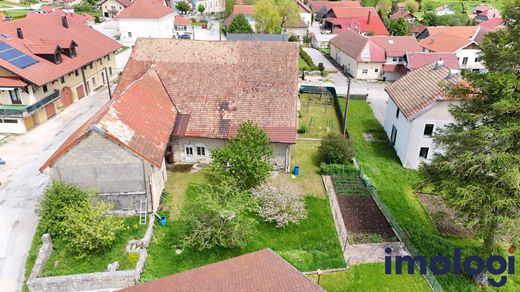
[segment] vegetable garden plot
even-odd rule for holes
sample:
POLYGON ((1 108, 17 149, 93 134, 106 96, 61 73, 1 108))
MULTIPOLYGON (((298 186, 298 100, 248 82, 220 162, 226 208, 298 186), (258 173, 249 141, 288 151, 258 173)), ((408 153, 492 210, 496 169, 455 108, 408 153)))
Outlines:
POLYGON ((332 178, 333 183, 345 226, 347 231, 347 236, 349 243, 354 244, 389 242, 398 240, 392 228, 357 174, 351 174, 349 175, 334 175, 332 178))

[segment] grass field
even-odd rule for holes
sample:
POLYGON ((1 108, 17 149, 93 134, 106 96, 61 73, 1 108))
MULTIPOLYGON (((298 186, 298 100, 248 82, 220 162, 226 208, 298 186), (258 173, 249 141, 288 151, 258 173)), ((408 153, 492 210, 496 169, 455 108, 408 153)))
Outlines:
MULTIPOLYGON (((477 249, 481 243, 472 238, 447 238, 439 235, 419 200, 413 187, 420 179, 416 171, 406 169, 402 167, 392 147, 384 140, 378 139, 386 137, 384 131, 375 118, 370 107, 365 101, 357 100, 352 100, 349 109, 349 120, 348 129, 354 145, 356 156, 361 168, 374 184, 381 198, 389 208, 395 220, 404 228, 412 242, 421 254, 428 258, 435 255, 451 255, 455 246, 461 247, 465 255, 478 254, 477 249), (376 137, 376 142, 366 142, 361 134, 370 133, 376 137)), ((458 277, 450 274, 436 277, 447 291, 463 291, 475 289, 468 277, 458 277)), ((500 290, 513 291, 520 289, 520 280, 518 274, 509 275, 508 284, 500 290)), ((520 266, 517 260, 516 266, 520 266)))
POLYGON ((284 174, 289 179, 299 185, 305 195, 314 195, 323 197, 327 196, 324 188, 321 176, 319 173, 319 165, 320 163, 317 151, 321 141, 298 141, 291 149, 291 166, 300 166, 300 175, 294 178, 289 174, 284 174))
MULTIPOLYGON (((425 280, 419 274, 411 275, 388 275, 384 274, 384 263, 375 263, 373 264, 353 265, 346 271, 328 274, 324 274, 320 276, 320 286, 329 292, 356 291, 365 292, 380 291, 378 292, 391 291, 432 291, 425 280)), ((313 281, 317 282, 318 278, 315 274, 310 277, 313 281)))
MULTIPOLYGON (((158 241, 151 243, 148 257, 142 281, 146 281, 194 268, 265 248, 271 248, 301 271, 310 271, 321 269, 344 267, 344 263, 330 209, 328 199, 322 198, 307 196, 305 202, 308 213, 307 218, 298 225, 292 225, 282 228, 277 228, 272 224, 259 221, 249 243, 244 249, 215 249, 200 251, 193 249, 184 249, 181 254, 176 254, 175 250, 181 247, 180 242, 185 226, 184 220, 170 220, 167 226, 157 228, 154 233, 158 241)), ((186 199, 190 197, 188 188, 186 199)))
POLYGON ((341 128, 335 110, 333 97, 329 94, 312 94, 302 93, 300 96, 301 106, 299 122, 299 127, 306 127, 306 132, 298 134, 298 137, 311 138, 321 138, 327 135, 328 133, 333 132, 339 133, 341 128))

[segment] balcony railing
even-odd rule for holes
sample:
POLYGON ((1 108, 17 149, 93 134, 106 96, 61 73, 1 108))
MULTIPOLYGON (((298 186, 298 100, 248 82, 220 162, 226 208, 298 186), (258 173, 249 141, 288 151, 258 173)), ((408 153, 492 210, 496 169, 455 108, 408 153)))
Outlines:
POLYGON ((5 117, 13 117, 18 118, 25 117, 38 110, 42 108, 46 105, 54 101, 60 97, 60 93, 57 89, 53 93, 47 96, 35 103, 24 108, 18 109, 13 109, 3 108, 5 109, 0 108, 0 116, 5 117))

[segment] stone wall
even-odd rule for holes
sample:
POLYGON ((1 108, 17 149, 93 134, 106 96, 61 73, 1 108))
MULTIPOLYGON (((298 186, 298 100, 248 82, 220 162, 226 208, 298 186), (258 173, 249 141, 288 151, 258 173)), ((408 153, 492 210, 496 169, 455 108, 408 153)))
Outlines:
POLYGON ((52 242, 49 234, 42 235, 42 245, 28 280, 27 285, 31 292, 40 291, 76 291, 120 289, 133 286, 137 283, 144 268, 147 256, 147 251, 152 235, 154 223, 154 216, 150 215, 149 220, 149 224, 144 237, 138 241, 138 245, 142 247, 137 250, 139 254, 138 260, 135 269, 131 270, 102 272, 61 276, 45 277, 38 277, 46 263, 52 252, 52 242))

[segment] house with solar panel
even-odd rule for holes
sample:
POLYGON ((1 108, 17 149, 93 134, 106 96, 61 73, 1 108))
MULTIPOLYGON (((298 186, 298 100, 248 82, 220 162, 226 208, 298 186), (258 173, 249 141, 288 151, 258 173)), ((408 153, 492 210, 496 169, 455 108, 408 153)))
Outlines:
POLYGON ((63 15, 53 14, 35 14, 30 17, 17 20, 0 23, 0 133, 11 133, 22 134, 60 113, 68 106, 105 85, 110 80, 117 77, 115 70, 115 53, 122 45, 98 32, 85 24, 72 14, 63 15))

